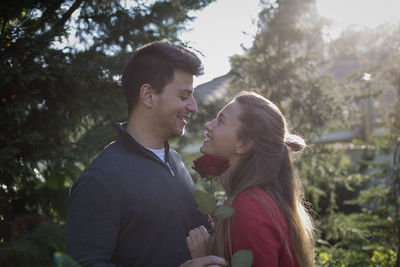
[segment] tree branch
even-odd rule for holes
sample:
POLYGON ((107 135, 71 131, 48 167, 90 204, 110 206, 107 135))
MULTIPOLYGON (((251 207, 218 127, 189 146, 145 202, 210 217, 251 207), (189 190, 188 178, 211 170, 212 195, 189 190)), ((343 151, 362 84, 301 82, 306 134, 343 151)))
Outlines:
POLYGON ((65 24, 66 21, 70 18, 72 14, 80 5, 83 1, 84 0, 77 0, 62 17, 59 21, 56 22, 55 27, 58 27, 65 24))

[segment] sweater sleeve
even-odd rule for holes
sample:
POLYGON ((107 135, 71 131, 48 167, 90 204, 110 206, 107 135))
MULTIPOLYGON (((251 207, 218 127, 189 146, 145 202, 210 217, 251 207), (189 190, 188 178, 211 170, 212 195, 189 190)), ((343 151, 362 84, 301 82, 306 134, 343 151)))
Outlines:
POLYGON ((258 201, 253 197, 246 194, 247 193, 243 193, 234 201, 233 206, 235 212, 231 219, 231 231, 232 253, 242 249, 247 249, 252 251, 254 256, 253 267, 274 267, 279 265, 279 252, 282 242, 280 232, 272 214, 265 208, 265 204, 258 201))
POLYGON ((84 172, 73 185, 70 192, 70 207, 67 225, 66 242, 66 250, 68 254, 76 260, 83 266, 95 266, 110 267, 115 265, 110 263, 114 252, 116 241, 118 236, 120 220, 119 210, 115 195, 112 191, 107 183, 103 173, 95 169, 91 169, 84 172))

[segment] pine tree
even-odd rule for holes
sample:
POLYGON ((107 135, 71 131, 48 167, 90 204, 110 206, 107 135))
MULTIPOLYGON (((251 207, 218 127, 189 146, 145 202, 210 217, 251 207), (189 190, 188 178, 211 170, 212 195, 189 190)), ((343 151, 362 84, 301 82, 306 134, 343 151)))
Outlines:
POLYGON ((296 0, 283 0, 271 3, 267 1, 263 10, 259 15, 259 29, 252 46, 245 50, 245 56, 232 56, 231 61, 232 68, 231 73, 235 78, 236 84, 240 89, 248 89, 253 88, 260 91, 264 95, 283 109, 284 114, 288 117, 292 128, 311 137, 313 133, 317 133, 339 109, 335 104, 334 98, 331 94, 332 84, 330 78, 321 71, 324 67, 324 45, 321 33, 323 27, 326 23, 324 19, 317 15, 315 1, 311 0, 304 1, 296 0))

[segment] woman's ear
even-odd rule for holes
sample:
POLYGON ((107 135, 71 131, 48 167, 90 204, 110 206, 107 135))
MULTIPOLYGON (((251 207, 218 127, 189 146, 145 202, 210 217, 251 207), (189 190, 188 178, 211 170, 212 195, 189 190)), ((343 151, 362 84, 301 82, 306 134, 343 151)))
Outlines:
POLYGON ((145 83, 141 86, 140 91, 140 101, 147 107, 151 108, 153 105, 153 99, 154 91, 150 84, 146 83, 145 83))
POLYGON ((244 140, 246 141, 241 141, 238 145, 235 151, 238 154, 244 154, 248 153, 252 149, 254 145, 252 141, 250 140, 244 140))

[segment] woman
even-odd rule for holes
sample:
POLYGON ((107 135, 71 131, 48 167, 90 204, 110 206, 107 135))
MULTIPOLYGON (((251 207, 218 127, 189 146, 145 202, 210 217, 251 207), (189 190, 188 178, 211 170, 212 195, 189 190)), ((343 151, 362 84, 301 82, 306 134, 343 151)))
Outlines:
POLYGON ((294 175, 289 151, 301 151, 305 146, 304 140, 300 137, 289 133, 283 115, 277 106, 262 96, 252 92, 243 92, 221 110, 215 119, 205 124, 206 138, 200 149, 201 153, 221 156, 229 159, 230 167, 220 176, 221 182, 226 192, 227 198, 225 204, 233 207, 235 211, 234 215, 226 220, 222 220, 216 223, 216 235, 210 241, 203 227, 192 230, 187 239, 188 246, 193 258, 204 256, 207 252, 230 259, 235 252, 242 249, 248 249, 252 251, 254 256, 253 266, 313 266, 313 252, 314 246, 312 222, 303 204, 303 197, 301 185, 299 179, 294 175))

